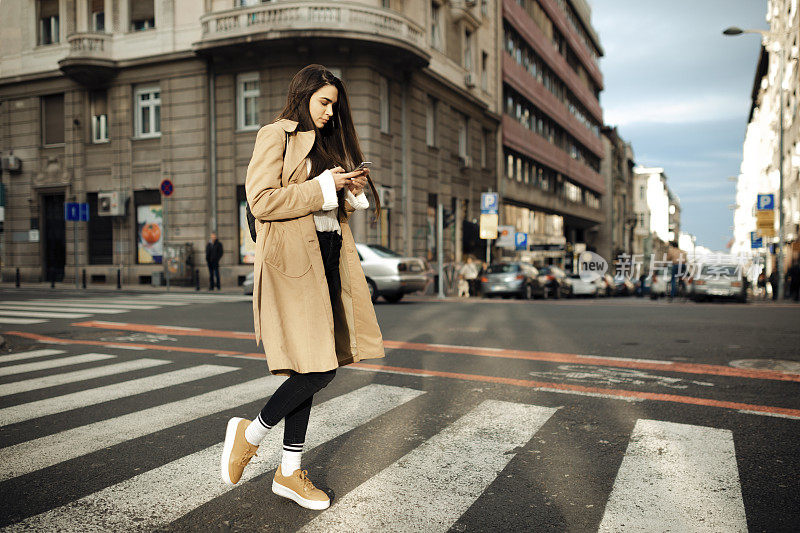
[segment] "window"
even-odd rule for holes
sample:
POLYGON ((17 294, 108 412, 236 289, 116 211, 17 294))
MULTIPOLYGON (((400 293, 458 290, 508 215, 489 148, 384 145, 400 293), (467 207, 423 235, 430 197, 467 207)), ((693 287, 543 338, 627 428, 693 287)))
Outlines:
POLYGON ((129 3, 131 27, 131 31, 141 31, 155 28, 155 19, 154 0, 130 0, 129 3))
POLYGON ((489 16, 489 9, 488 4, 489 4, 488 0, 481 0, 481 12, 482 16, 487 17, 489 16))
POLYGON ((437 3, 431 3, 431 46, 436 49, 441 51, 443 48, 443 40, 440 17, 441 8, 437 3))
POLYGON ((481 88, 484 92, 488 92, 488 53, 482 50, 481 57, 481 88))
POLYGON ((258 105, 260 94, 259 74, 255 72, 240 74, 237 79, 237 129, 242 130, 249 130, 258 129, 260 125, 258 109, 258 105))
POLYGON ((135 92, 135 136, 140 138, 155 137, 159 137, 161 132, 160 127, 160 110, 161 106, 160 93, 160 88, 157 86, 138 87, 135 92))
POLYGON ((469 30, 465 30, 464 51, 463 67, 469 72, 473 72, 473 33, 469 30))
POLYGON ((98 32, 104 32, 105 30, 104 4, 105 0, 91 0, 90 9, 90 14, 89 27, 91 31, 98 32))
POLYGON ((482 129, 481 138, 481 167, 486 169, 487 165, 487 158, 489 133, 486 129, 482 129))
POLYGON ((389 134, 390 129, 390 115, 389 86, 388 79, 380 75, 379 80, 379 106, 380 132, 389 134))
POLYGON ((39 26, 38 45, 47 45, 60 42, 59 8, 58 4, 58 0, 40 0, 39 5, 39 26))
POLYGON ((107 93, 104 89, 90 92, 91 125, 92 143, 103 143, 109 141, 108 128, 107 99, 107 93))
POLYGON ((428 96, 426 108, 426 143, 428 147, 436 147, 437 127, 437 122, 436 118, 437 110, 437 103, 435 99, 428 96))
POLYGON ((63 144, 65 140, 64 99, 63 93, 42 97, 42 139, 43 145, 63 144))
POLYGON ((645 198, 645 193, 646 189, 643 185, 639 187, 640 197, 640 199, 644 200, 645 198))
POLYGON ((458 132, 458 155, 463 158, 467 158, 468 150, 468 118, 462 114, 459 119, 458 132))
POLYGON ((88 224, 88 244, 89 264, 94 265, 108 265, 113 264, 113 232, 112 217, 108 216, 98 216, 98 193, 95 192, 87 194, 87 201, 90 213, 88 224))

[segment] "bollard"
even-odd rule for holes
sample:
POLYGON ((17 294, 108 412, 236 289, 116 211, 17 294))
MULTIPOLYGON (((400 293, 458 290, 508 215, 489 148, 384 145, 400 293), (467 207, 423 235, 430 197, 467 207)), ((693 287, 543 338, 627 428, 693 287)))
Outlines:
POLYGON ((51 289, 54 288, 55 288, 55 276, 52 272, 50 277, 51 283, 51 289))
POLYGON ((121 270, 119 269, 117 269, 117 289, 121 289, 121 270))
POLYGON ((19 268, 16 268, 15 280, 15 284, 18 289, 20 286, 20 272, 19 268))
POLYGON ((199 269, 197 269, 196 268, 195 273, 196 291, 200 291, 200 286, 199 269))
POLYGON ((88 288, 87 287, 86 271, 84 268, 82 271, 82 288, 84 289, 88 288))

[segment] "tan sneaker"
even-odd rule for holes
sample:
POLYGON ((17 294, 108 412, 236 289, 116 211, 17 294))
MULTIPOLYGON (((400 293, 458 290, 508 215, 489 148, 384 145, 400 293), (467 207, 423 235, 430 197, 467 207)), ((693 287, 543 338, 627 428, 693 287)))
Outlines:
POLYGON ((235 485, 241 479, 244 468, 256 454, 258 447, 251 444, 245 439, 245 430, 251 421, 242 418, 234 417, 229 420, 227 427, 225 440, 221 460, 221 475, 224 482, 229 485, 235 485))
POLYGON ((316 488, 313 484, 307 477, 307 471, 298 469, 294 471, 292 475, 283 477, 280 465, 275 474, 272 486, 272 491, 276 494, 293 500, 301 506, 309 509, 318 510, 322 510, 330 507, 330 500, 326 493, 321 490, 316 488))

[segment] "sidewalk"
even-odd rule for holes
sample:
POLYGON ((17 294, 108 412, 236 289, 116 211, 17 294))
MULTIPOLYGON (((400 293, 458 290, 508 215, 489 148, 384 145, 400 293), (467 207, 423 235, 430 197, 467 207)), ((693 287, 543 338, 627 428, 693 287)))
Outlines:
POLYGON ((100 292, 133 292, 145 294, 180 293, 244 295, 243 288, 239 286, 224 287, 220 290, 210 291, 206 288, 202 288, 198 291, 195 287, 177 286, 171 285, 168 291, 166 286, 157 287, 150 285, 123 284, 121 289, 117 289, 116 283, 98 284, 88 284, 86 289, 76 288, 74 282, 64 283, 56 283, 54 289, 49 282, 35 283, 21 283, 18 289, 13 282, 0 282, 0 291, 22 290, 35 290, 44 292, 75 293, 100 292))

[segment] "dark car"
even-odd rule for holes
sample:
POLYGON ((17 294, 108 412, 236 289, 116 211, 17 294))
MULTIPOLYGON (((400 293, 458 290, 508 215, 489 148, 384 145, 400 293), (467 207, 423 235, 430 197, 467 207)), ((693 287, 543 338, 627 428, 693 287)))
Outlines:
POLYGON ((564 294, 564 286, 566 282, 566 273, 561 269, 551 265, 538 268, 538 281, 542 289, 544 299, 550 297, 559 298, 564 294))
POLYGON ((489 265, 481 277, 481 293, 484 297, 503 296, 514 296, 518 298, 531 299, 538 295, 544 294, 538 282, 538 270, 528 263, 520 262, 503 262, 489 265))

